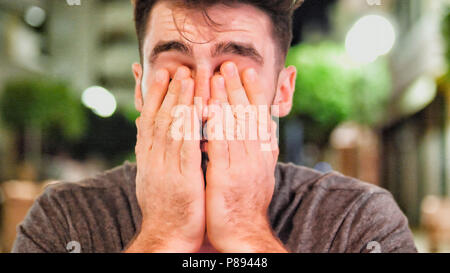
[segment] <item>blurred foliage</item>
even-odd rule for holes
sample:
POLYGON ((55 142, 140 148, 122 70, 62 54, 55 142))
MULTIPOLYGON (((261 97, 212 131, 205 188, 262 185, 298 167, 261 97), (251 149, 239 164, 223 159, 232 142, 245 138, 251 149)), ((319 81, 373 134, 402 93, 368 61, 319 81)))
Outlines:
POLYGON ((355 65, 347 56, 344 46, 331 42, 322 42, 318 44, 301 44, 290 49, 286 63, 297 67, 298 74, 296 82, 296 88, 291 116, 303 117, 312 122, 316 134, 326 134, 343 121, 352 120, 365 124, 374 125, 381 117, 388 99, 389 92, 391 87, 391 82, 388 64, 386 60, 382 59, 367 65, 355 65))
POLYGON ((124 104, 120 106, 119 109, 127 119, 128 120, 134 125, 135 124, 135 120, 139 117, 140 114, 136 109, 134 105, 135 104, 124 104))
POLYGON ((20 131, 29 126, 40 128, 44 132, 51 128, 58 127, 62 132, 63 136, 70 140, 76 140, 82 136, 86 125, 86 113, 83 108, 80 100, 70 88, 68 85, 62 82, 47 78, 31 78, 27 79, 18 79, 12 80, 6 83, 3 91, 0 95, 0 114, 6 126, 11 129, 20 131))
MULTIPOLYGON (((450 6, 448 6, 445 12, 445 15, 443 19, 442 26, 442 32, 446 48, 446 60, 447 66, 449 66, 450 68, 450 6)), ((450 82, 450 70, 447 71, 446 80, 448 82, 450 82)))

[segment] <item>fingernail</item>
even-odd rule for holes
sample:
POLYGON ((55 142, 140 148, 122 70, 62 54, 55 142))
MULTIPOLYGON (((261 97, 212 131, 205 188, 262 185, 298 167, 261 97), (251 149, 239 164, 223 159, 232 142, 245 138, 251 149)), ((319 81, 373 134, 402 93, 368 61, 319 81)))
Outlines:
POLYGON ((252 68, 251 68, 247 70, 246 75, 248 80, 253 82, 254 81, 256 80, 256 71, 252 68))
POLYGON ((225 87, 224 78, 222 76, 218 76, 217 78, 216 76, 216 82, 215 80, 216 88, 220 89, 224 89, 225 87))
POLYGON ((188 79, 184 79, 182 80, 181 81, 181 85, 182 91, 186 91, 189 87, 189 83, 190 84, 188 79))
POLYGON ((184 76, 184 72, 182 68, 180 67, 179 67, 176 72, 175 75, 174 79, 175 78, 177 80, 181 80, 184 76))
POLYGON ((164 82, 166 74, 165 76, 165 74, 164 70, 158 70, 156 73, 155 77, 156 81, 160 83, 164 82))
POLYGON ((224 68, 226 74, 230 77, 234 76, 236 72, 236 69, 234 64, 232 63, 227 63, 224 68))

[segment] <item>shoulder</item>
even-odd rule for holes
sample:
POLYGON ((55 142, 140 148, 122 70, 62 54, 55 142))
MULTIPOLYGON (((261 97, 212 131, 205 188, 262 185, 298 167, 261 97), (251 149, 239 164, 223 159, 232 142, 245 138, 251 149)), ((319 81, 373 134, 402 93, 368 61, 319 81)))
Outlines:
POLYGON ((94 190, 109 190, 113 188, 122 188, 126 190, 134 187, 135 176, 136 174, 136 165, 127 161, 123 164, 102 172, 90 177, 77 181, 59 181, 48 184, 45 188, 44 195, 56 195, 68 192, 74 192, 94 190))
MULTIPOLYGON (((339 173, 335 171, 324 173, 319 172, 313 169, 292 164, 279 163, 276 170, 277 184, 271 206, 271 219, 280 236, 285 242, 289 241, 292 248, 301 251, 313 251, 317 252, 332 251, 342 252, 347 251, 359 251, 364 248, 362 244, 396 232, 402 234, 400 239, 395 238, 395 241, 402 240, 407 246, 404 250, 414 250, 406 217, 401 211, 390 192, 380 187, 339 173), (357 241, 351 241, 356 235, 361 235, 357 241), (362 240, 362 234, 367 237, 362 240)), ((389 245, 389 249, 395 249, 394 245, 389 245)), ((385 247, 390 243, 386 242, 385 247)))
MULTIPOLYGON (((289 163, 278 163, 275 174, 276 180, 276 186, 273 199, 273 206, 286 206, 291 205, 295 198, 296 201, 304 200, 314 201, 316 205, 321 204, 322 206, 327 205, 332 202, 335 206, 340 204, 346 207, 353 203, 366 199, 375 194, 392 195, 386 190, 373 184, 367 183, 351 177, 349 177, 335 171, 323 173, 310 168, 289 163)), ((316 209, 320 209, 319 205, 316 209)))
POLYGON ((135 194, 135 165, 125 161, 124 164, 91 177, 79 181, 71 182, 63 181, 47 185, 44 191, 36 200, 23 221, 19 226, 14 252, 65 252, 67 242, 76 241, 82 245, 83 252, 108 251, 121 251, 121 242, 125 242, 132 238, 136 224, 140 216, 135 194))
POLYGON ((307 167, 296 165, 292 163, 278 163, 276 168, 277 186, 278 187, 299 193, 304 193, 315 189, 319 189, 325 191, 348 191, 372 194, 373 193, 389 193, 388 191, 378 186, 347 176, 335 171, 324 173, 318 171, 307 167))
POLYGON ((34 204, 49 215, 58 214, 68 222, 72 223, 91 222, 95 222, 97 218, 101 217, 106 221, 107 219, 116 221, 118 217, 125 218, 129 220, 136 220, 139 215, 139 210, 136 197, 135 188, 136 165, 126 161, 124 164, 78 181, 71 182, 67 181, 55 182, 46 186, 44 191, 34 204))
POLYGON ((136 165, 127 161, 123 164, 78 181, 58 181, 52 182, 45 186, 43 193, 37 199, 35 204, 54 212, 57 209, 66 215, 71 214, 84 209, 91 209, 89 210, 101 209, 104 211, 114 209, 119 209, 124 206, 130 207, 128 203, 137 202, 135 195, 135 187, 136 165))

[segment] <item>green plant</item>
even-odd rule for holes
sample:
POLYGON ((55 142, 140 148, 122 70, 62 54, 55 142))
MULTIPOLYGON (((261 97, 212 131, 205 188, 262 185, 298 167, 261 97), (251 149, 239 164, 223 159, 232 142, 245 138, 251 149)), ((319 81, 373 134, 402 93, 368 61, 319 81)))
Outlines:
POLYGON ((388 96, 391 83, 387 60, 380 59, 373 63, 362 66, 355 65, 349 60, 343 46, 332 42, 322 42, 318 44, 302 44, 291 48, 287 58, 287 65, 297 66, 298 74, 291 116, 302 116, 311 121, 319 132, 328 132, 340 123, 347 120, 354 120, 364 124, 373 125, 381 118, 388 96))
POLYGON ((43 131, 45 131, 53 126, 59 127, 66 138, 72 140, 77 139, 83 135, 86 117, 79 99, 75 96, 73 91, 65 83, 46 78, 30 78, 28 79, 18 79, 12 80, 6 83, 3 91, 0 95, 0 110, 1 116, 6 126, 14 130, 22 130, 30 126, 38 128, 43 131))
MULTIPOLYGON (((447 66, 450 66, 450 6, 448 6, 445 12, 441 27, 442 29, 442 34, 444 39, 446 50, 446 60, 447 66)), ((450 83, 450 70, 448 70, 446 76, 446 81, 450 83)))
POLYGON ((34 179, 38 179, 42 170, 41 165, 43 137, 45 138, 47 133, 52 132, 56 129, 61 131, 63 137, 69 142, 74 141, 83 136, 87 118, 86 113, 81 104, 80 100, 69 87, 69 86, 62 82, 43 77, 43 78, 14 79, 6 83, 2 93, 0 95, 0 115, 6 128, 10 130, 16 138, 16 146, 10 148, 13 154, 15 153, 14 158, 9 159, 12 164, 22 164, 17 161, 20 149, 20 143, 19 139, 23 139, 24 161, 31 163, 35 170, 37 175, 34 179))

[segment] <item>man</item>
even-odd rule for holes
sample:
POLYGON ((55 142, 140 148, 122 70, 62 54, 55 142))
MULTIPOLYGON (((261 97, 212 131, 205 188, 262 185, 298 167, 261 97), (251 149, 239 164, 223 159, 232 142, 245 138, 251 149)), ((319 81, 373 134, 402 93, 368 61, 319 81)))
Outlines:
POLYGON ((284 67, 285 57, 292 37, 291 18, 293 11, 301 3, 290 0, 204 1, 136 0, 134 4, 141 63, 132 65, 135 78, 135 106, 141 114, 137 121, 136 165, 128 163, 84 181, 52 185, 40 196, 19 228, 13 252, 64 252, 77 245, 81 252, 359 252, 416 252, 407 220, 388 191, 333 172, 323 174, 307 168, 289 164, 277 163, 278 149, 270 116, 282 117, 290 112, 297 73, 295 67, 284 67), (236 113, 237 106, 271 107, 270 113, 259 107, 257 118, 257 138, 251 138, 250 126, 242 126, 251 120, 236 113), (208 131, 207 137, 200 139, 196 126, 208 131))

